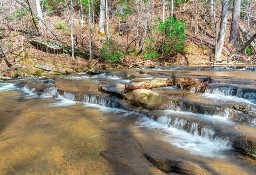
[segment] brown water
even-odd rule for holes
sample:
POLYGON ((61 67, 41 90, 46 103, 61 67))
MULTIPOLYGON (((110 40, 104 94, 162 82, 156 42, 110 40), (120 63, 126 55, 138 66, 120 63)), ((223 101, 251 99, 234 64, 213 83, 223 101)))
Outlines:
MULTIPOLYGON (((87 106, 82 103, 78 103, 68 106, 51 106, 58 101, 54 98, 37 98, 27 97, 18 91, 0 91, 0 174, 69 174, 79 175, 86 174, 96 175, 107 174, 119 175, 126 174, 165 174, 156 168, 145 159, 143 153, 149 153, 174 160, 186 160, 197 164, 207 170, 208 174, 217 175, 251 175, 256 173, 256 161, 246 156, 240 154, 230 149, 224 153, 221 157, 199 155, 185 149, 176 146, 167 141, 165 137, 169 135, 165 131, 148 127, 141 127, 136 117, 125 117, 125 111, 117 112, 115 109, 109 110, 87 106), (107 158, 100 156, 103 151, 107 158)), ((97 82, 88 80, 57 80, 55 85, 69 91, 80 91, 82 88, 91 92, 96 91, 97 82)), ((246 125, 238 125, 238 130, 244 130, 252 135, 255 134, 255 129, 246 125)), ((252 71, 247 74, 239 74, 239 79, 245 77, 249 80, 254 80, 252 71)), ((187 96, 197 102, 195 94, 188 94, 187 96)), ((236 77, 235 73, 228 73, 224 76, 236 77)), ((189 74, 197 76, 198 72, 190 73, 189 74)), ((201 73, 205 75, 214 75, 211 73, 201 73)), ((224 77, 217 77, 216 78, 221 79, 224 77)), ((209 148, 205 147, 206 152, 209 148)), ((167 75, 171 72, 165 72, 167 75)), ((254 85, 255 81, 250 83, 254 85)), ((179 96, 179 92, 175 95, 179 96)))

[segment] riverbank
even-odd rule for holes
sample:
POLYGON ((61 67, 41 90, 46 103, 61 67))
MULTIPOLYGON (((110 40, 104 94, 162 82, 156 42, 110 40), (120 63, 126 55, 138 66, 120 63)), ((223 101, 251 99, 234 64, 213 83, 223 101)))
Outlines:
POLYGON ((177 56, 175 59, 165 60, 159 59, 147 60, 140 57, 133 57, 127 56, 122 60, 118 62, 114 63, 110 63, 99 59, 99 58, 90 60, 77 57, 78 58, 73 59, 67 54, 63 54, 55 55, 38 50, 32 47, 33 48, 29 48, 25 55, 21 54, 10 60, 12 67, 7 67, 3 60, 1 61, 0 72, 0 79, 9 79, 27 77, 35 77, 48 76, 65 75, 73 73, 77 73, 98 70, 124 69, 143 68, 171 67, 179 66, 184 67, 184 66, 195 67, 229 67, 233 68, 250 67, 255 67, 256 65, 243 61, 245 60, 229 61, 224 61, 221 63, 214 63, 210 61, 208 56, 205 55, 203 58, 201 54, 195 54, 192 56, 187 53, 187 56, 179 54, 177 56))

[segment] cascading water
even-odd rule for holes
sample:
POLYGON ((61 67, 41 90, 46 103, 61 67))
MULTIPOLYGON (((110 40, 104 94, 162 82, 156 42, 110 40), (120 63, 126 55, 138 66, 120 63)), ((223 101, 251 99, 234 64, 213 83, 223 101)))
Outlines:
MULTIPOLYGON (((140 127, 144 127, 146 128, 159 130, 163 132, 164 138, 163 138, 166 142, 170 142, 171 144, 188 151, 192 154, 195 154, 208 157, 222 157, 223 153, 223 152, 228 151, 231 149, 230 143, 229 141, 216 138, 212 140, 210 137, 210 131, 205 130, 204 137, 197 135, 192 134, 178 128, 171 126, 167 126, 170 124, 163 124, 164 121, 167 121, 167 123, 170 123, 168 119, 163 119, 163 118, 158 122, 154 120, 147 117, 141 117, 137 123, 140 127), (208 133, 209 137, 207 135, 208 133)), ((184 121, 183 121, 179 124, 178 125, 176 121, 176 126, 180 127, 184 125, 184 121)))
POLYGON ((115 108, 119 108, 120 106, 120 105, 117 101, 113 99, 112 101, 112 99, 104 98, 99 96, 91 95, 85 95, 84 98, 83 102, 89 104, 95 104, 101 106, 115 108))
POLYGON ((205 92, 210 94, 223 95, 220 97, 224 98, 222 97, 228 96, 227 99, 230 96, 237 97, 236 101, 246 102, 250 101, 248 102, 256 103, 256 89, 243 89, 238 87, 226 86, 220 85, 222 86, 210 86, 208 90, 205 92), (246 101, 247 100, 249 101, 246 101))
POLYGON ((0 91, 6 91, 17 90, 17 87, 16 89, 15 84, 11 83, 0 83, 0 91))
MULTIPOLYGON (((117 114, 123 116, 124 120, 130 120, 136 123, 138 127, 141 131, 149 129, 151 131, 161 134, 159 139, 164 140, 167 145, 183 150, 189 154, 211 157, 212 160, 217 157, 228 156, 232 150, 231 143, 234 138, 243 134, 253 133, 254 129, 249 123, 255 125, 256 121, 254 113, 250 113, 254 107, 255 93, 252 88, 244 88, 239 85, 224 85, 220 83, 214 86, 210 86, 206 93, 201 94, 193 92, 193 87, 190 93, 194 95, 188 96, 185 92, 182 97, 181 93, 176 93, 181 90, 174 87, 162 87, 160 89, 172 92, 174 98, 170 95, 172 101, 169 105, 169 110, 160 110, 155 112, 162 115, 153 114, 154 111, 146 110, 141 107, 137 108, 133 107, 131 111, 119 110, 123 108, 123 103, 128 103, 126 101, 98 91, 97 88, 94 90, 87 90, 84 85, 79 89, 67 87, 69 82, 71 87, 81 85, 92 82, 96 85, 102 83, 111 82, 112 84, 119 83, 126 83, 132 81, 145 81, 149 76, 135 78, 134 80, 130 80, 122 79, 118 76, 106 73, 92 76, 78 76, 65 78, 65 86, 62 91, 58 83, 39 81, 39 86, 24 86, 20 89, 28 96, 34 98, 39 98, 36 100, 46 100, 40 98, 55 98, 52 100, 45 99, 50 102, 49 107, 61 107, 66 106, 71 108, 75 108, 80 105, 88 110, 88 107, 98 109, 103 113, 101 109, 108 112, 113 116, 117 114), (249 106, 251 111, 244 113, 240 110, 233 107, 240 103, 246 107, 249 106), (199 98, 195 100, 192 98, 199 98)), ((3 93, 6 91, 19 89, 13 83, 0 83, 0 92, 3 93)), ((113 132, 123 133, 123 128, 114 128, 113 132)), ((169 77, 164 74, 159 70, 162 76, 169 77)), ((80 134, 84 131, 73 131, 80 134)), ((150 78, 156 78, 154 74, 150 78)), ((171 71, 167 68, 166 72, 171 71)), ((166 93, 167 96, 172 93, 166 93)), ((174 71, 179 71, 180 68, 174 71)))
POLYGON ((209 139, 210 140, 214 140, 216 136, 216 132, 212 129, 205 127, 200 126, 200 124, 196 122, 191 122, 185 119, 173 118, 165 116, 161 116, 155 121, 163 125, 169 127, 173 127, 178 129, 186 131, 191 134, 198 136, 201 136, 209 139))

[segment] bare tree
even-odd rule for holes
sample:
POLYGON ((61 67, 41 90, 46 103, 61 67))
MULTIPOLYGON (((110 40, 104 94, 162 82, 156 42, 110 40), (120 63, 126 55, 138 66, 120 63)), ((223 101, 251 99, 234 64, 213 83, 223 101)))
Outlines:
POLYGON ((221 21, 220 30, 217 43, 215 47, 215 61, 219 62, 222 61, 221 54, 222 54, 222 50, 224 45, 226 33, 227 18, 228 14, 228 6, 229 0, 223 0, 222 5, 221 21))
POLYGON ((0 42, 0 58, 4 58, 3 59, 8 67, 11 67, 12 66, 11 62, 10 64, 6 57, 4 53, 0 42))
POLYGON ((174 12, 174 0, 171 0, 171 15, 173 18, 174 12))
POLYGON ((41 23, 43 20, 43 15, 41 6, 40 1, 41 0, 36 0, 37 16, 39 19, 39 25, 41 25, 41 23))
POLYGON ((99 32, 101 33, 105 33, 105 28, 104 30, 105 26, 105 17, 106 11, 105 13, 106 8, 106 4, 105 0, 100 0, 100 12, 99 27, 99 32))
POLYGON ((138 55, 142 53, 144 45, 144 41, 147 35, 148 25, 149 13, 150 1, 152 0, 148 0, 144 3, 147 3, 144 5, 146 5, 144 10, 144 14, 143 23, 144 24, 143 27, 144 31, 143 32, 143 36, 141 37, 139 50, 138 55))
POLYGON ((163 0, 162 5, 163 6, 162 9, 162 20, 164 23, 165 19, 165 8, 166 4, 165 0, 163 0))
POLYGON ((241 0, 234 0, 233 2, 233 6, 232 21, 231 26, 230 41, 232 44, 237 45, 237 43, 239 31, 240 14, 241 6, 241 0))
POLYGON ((92 12, 91 7, 91 3, 90 0, 88 4, 89 12, 89 19, 88 17, 89 21, 89 54, 90 58, 88 59, 92 59, 92 12))
POLYGON ((70 3, 71 14, 70 23, 71 35, 70 33, 71 39, 71 49, 72 47, 71 52, 72 57, 73 61, 75 57, 74 53, 75 51, 74 44, 74 12, 73 5, 73 1, 71 0, 70 3))

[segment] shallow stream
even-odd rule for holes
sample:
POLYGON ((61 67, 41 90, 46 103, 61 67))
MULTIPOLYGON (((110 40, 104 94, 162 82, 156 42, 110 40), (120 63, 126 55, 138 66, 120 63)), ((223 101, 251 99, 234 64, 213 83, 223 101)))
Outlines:
POLYGON ((142 154, 150 153, 164 158, 189 161, 195 163, 206 170, 210 174, 219 175, 256 174, 256 160, 239 152, 232 147, 233 140, 238 136, 243 135, 256 138, 256 70, 244 68, 240 69, 220 67, 196 68, 174 67, 168 68, 121 70, 109 70, 96 75, 81 74, 58 77, 24 79, 0 82, 0 174, 119 174, 165 174, 152 165, 142 154), (171 104, 168 110, 148 110, 130 105, 120 97, 98 91, 98 85, 109 83, 114 84, 144 81, 159 78, 169 78, 173 73, 178 77, 206 78, 211 77, 214 81, 205 93, 197 93, 171 87, 154 88, 154 91, 179 102, 171 104), (233 106, 245 106, 246 112, 236 111, 233 106))

